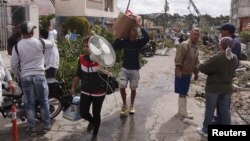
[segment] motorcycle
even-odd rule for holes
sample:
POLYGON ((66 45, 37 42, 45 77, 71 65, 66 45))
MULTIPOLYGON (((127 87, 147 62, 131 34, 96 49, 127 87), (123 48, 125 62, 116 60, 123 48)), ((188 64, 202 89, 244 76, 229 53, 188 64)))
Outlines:
MULTIPOLYGON (((55 79, 47 79, 47 83, 49 88, 49 101, 50 113, 51 119, 53 119, 57 116, 58 116, 61 111, 66 109, 70 104, 71 100, 72 101, 71 97, 73 97, 66 91, 65 86, 65 81, 63 80, 58 81, 55 79)), ((25 96, 22 92, 21 88, 17 85, 17 89, 15 93, 10 92, 8 88, 8 84, 4 82, 2 85, 3 90, 2 92, 3 100, 1 108, 0 106, 0 111, 5 119, 7 117, 11 118, 12 116, 11 108, 14 103, 15 105, 17 110, 16 114, 18 118, 20 118, 24 122, 26 118, 25 114, 24 103, 25 96)), ((39 120, 41 120, 40 113, 40 108, 37 100, 35 108, 35 117, 39 120)))
POLYGON ((142 47, 142 51, 141 51, 145 58, 146 57, 151 57, 155 54, 156 50, 155 43, 154 41, 150 41, 148 44, 147 43, 143 49, 142 47))

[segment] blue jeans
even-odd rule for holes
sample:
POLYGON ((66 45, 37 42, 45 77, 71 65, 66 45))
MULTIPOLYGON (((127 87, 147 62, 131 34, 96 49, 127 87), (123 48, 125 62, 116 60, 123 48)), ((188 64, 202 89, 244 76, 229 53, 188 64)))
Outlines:
POLYGON ((220 116, 220 123, 218 124, 227 125, 231 124, 230 104, 231 100, 231 93, 206 93, 205 100, 206 98, 205 109, 205 118, 203 124, 203 129, 202 127, 203 132, 208 133, 208 125, 211 125, 212 123, 213 118, 214 114, 215 108, 218 108, 218 113, 220 116))
POLYGON ((35 110, 36 100, 39 102, 41 115, 42 120, 44 125, 49 125, 51 120, 49 111, 48 94, 48 87, 45 76, 41 75, 33 75, 31 76, 22 77, 21 79, 21 83, 22 89, 26 97, 25 102, 25 107, 26 115, 29 127, 32 128, 36 126, 35 110))

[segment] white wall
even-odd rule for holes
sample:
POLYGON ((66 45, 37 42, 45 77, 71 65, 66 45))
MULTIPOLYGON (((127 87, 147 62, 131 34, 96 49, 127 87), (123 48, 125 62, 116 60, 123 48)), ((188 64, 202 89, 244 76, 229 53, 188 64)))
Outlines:
POLYGON ((231 0, 231 21, 236 27, 238 31, 240 27, 240 18, 250 17, 250 0, 231 0))
MULTIPOLYGON (((104 11, 104 2, 100 3, 102 4, 102 8, 100 4, 88 3, 88 5, 91 7, 87 7, 87 2, 86 0, 56 0, 56 3, 55 12, 57 16, 83 16, 100 17, 115 18, 118 16, 119 12, 117 6, 117 0, 114 0, 114 10, 115 11, 111 12, 104 11)), ((101 0, 103 1, 105 0, 101 0)))
POLYGON ((85 4, 85 0, 62 0, 64 1, 60 0, 56 0, 55 3, 56 3, 55 10, 55 14, 58 16, 83 16, 85 12, 84 10, 85 4))
POLYGON ((31 4, 33 5, 29 5, 28 10, 29 11, 28 14, 28 19, 26 19, 30 21, 37 27, 34 31, 34 37, 40 38, 39 37, 39 19, 38 6, 35 4, 31 4))

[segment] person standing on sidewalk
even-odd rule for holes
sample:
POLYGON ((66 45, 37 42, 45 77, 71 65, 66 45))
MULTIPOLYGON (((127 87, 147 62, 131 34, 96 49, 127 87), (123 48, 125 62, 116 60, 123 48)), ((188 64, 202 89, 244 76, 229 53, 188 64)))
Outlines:
POLYGON ((215 109, 217 106, 217 111, 220 116, 220 120, 218 120, 218 124, 224 125, 227 124, 227 125, 231 124, 230 105, 231 101, 232 89, 232 80, 236 69, 238 64, 238 60, 235 54, 232 53, 232 50, 234 42, 232 38, 228 37, 223 37, 220 41, 219 46, 220 44, 220 52, 219 52, 214 56, 207 61, 200 65, 199 68, 200 71, 208 76, 206 81, 205 92, 206 93, 205 98, 206 99, 205 106, 205 116, 202 129, 198 129, 198 133, 202 135, 207 136, 208 130, 208 125, 212 124, 213 117, 215 109))
POLYGON ((194 75, 194 79, 197 80, 198 78, 198 68, 197 68, 199 63, 198 54, 198 49, 197 45, 200 35, 200 29, 196 28, 195 28, 191 30, 190 36, 188 40, 182 42, 177 49, 176 55, 175 58, 175 67, 176 65, 175 72, 175 93, 179 93, 178 108, 178 115, 182 117, 183 118, 193 119, 193 115, 189 112, 187 110, 187 99, 191 78, 193 73, 194 75))
POLYGON ((44 50, 46 47, 46 45, 43 45, 42 41, 37 39, 38 38, 33 37, 34 33, 34 29, 37 28, 32 23, 28 21, 24 21, 20 26, 20 30, 23 38, 18 42, 17 46, 13 48, 12 52, 11 63, 11 68, 16 77, 20 78, 21 86, 24 94, 26 98, 25 101, 25 108, 29 129, 31 135, 36 135, 37 133, 35 113, 35 107, 37 98, 41 109, 41 116, 43 124, 43 131, 47 131, 51 129, 51 122, 49 106, 48 99, 48 87, 45 76, 44 59, 44 50))
POLYGON ((51 81, 50 80, 54 81, 56 78, 57 69, 59 68, 59 52, 57 47, 57 43, 56 45, 55 40, 52 40, 48 38, 49 34, 48 30, 42 29, 40 31, 40 36, 43 40, 43 41, 47 43, 51 46, 52 46, 51 48, 47 48, 44 53, 45 65, 45 69, 47 81, 51 81))
POLYGON ((13 48, 18 42, 18 41, 22 40, 21 39, 20 24, 17 24, 15 27, 15 29, 13 35, 8 38, 7 43, 7 49, 8 55, 11 55, 12 54, 12 50, 13 48))
POLYGON ((51 26, 53 25, 49 26, 48 37, 48 39, 54 42, 55 43, 57 43, 57 36, 58 32, 51 26))
POLYGON ((104 76, 98 71, 102 71, 98 63, 97 62, 93 62, 90 58, 90 52, 88 44, 90 37, 86 37, 83 41, 82 46, 85 54, 81 55, 80 55, 77 67, 77 71, 72 83, 71 92, 73 95, 75 92, 75 90, 79 82, 81 82, 81 86, 80 105, 80 113, 82 117, 83 118, 89 122, 87 129, 87 132, 91 132, 93 129, 93 133, 92 140, 96 140, 100 125, 101 121, 101 115, 102 105, 105 98, 106 92, 106 83, 101 76, 104 76), (92 114, 90 114, 90 107, 92 103, 92 114))
POLYGON ((127 94, 126 93, 126 89, 128 82, 130 83, 131 95, 131 103, 129 111, 130 115, 135 113, 134 102, 136 95, 136 88, 138 87, 139 77, 139 71, 140 67, 139 56, 141 49, 148 43, 150 39, 149 35, 145 29, 141 27, 140 23, 141 17, 137 15, 136 19, 137 25, 130 30, 130 32, 129 39, 124 40, 120 39, 116 39, 113 44, 113 46, 115 50, 122 49, 123 51, 123 58, 122 67, 120 71, 119 78, 120 76, 120 91, 123 103, 123 105, 121 109, 121 115, 127 115, 128 109, 126 98, 127 94), (138 32, 141 32, 142 36, 143 37, 138 39, 138 32), (140 31, 137 30, 139 29, 140 31))

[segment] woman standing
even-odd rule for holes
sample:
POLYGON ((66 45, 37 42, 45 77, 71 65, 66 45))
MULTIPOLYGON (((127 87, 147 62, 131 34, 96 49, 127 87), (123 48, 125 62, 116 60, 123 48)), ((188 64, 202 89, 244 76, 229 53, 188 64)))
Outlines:
POLYGON ((92 140, 97 138, 97 136, 99 128, 101 121, 101 112, 102 106, 106 93, 106 84, 102 78, 101 79, 101 75, 98 71, 100 70, 99 65, 98 63, 91 61, 90 56, 90 51, 88 46, 88 42, 90 38, 91 37, 86 37, 83 41, 82 48, 83 46, 84 54, 80 55, 79 59, 78 64, 76 75, 72 83, 72 85, 71 92, 74 93, 77 85, 81 80, 81 86, 80 107, 80 113, 82 117, 83 118, 89 122, 87 129, 87 132, 91 132, 93 129, 93 133, 92 140), (92 116, 90 113, 90 106, 92 103, 92 116))
POLYGON ((234 41, 229 37, 223 37, 219 43, 220 47, 220 52, 201 65, 199 66, 200 71, 208 76, 206 81, 206 85, 205 89, 206 95, 205 100, 206 98, 205 109, 205 118, 203 124, 203 128, 198 130, 198 133, 202 135, 207 136, 208 130, 208 125, 211 125, 215 109, 217 107, 219 117, 217 118, 222 119, 217 123, 220 124, 225 125, 231 124, 230 106, 232 91, 232 82, 233 76, 238 65, 238 60, 236 56, 232 53, 231 49, 233 46, 234 41))

